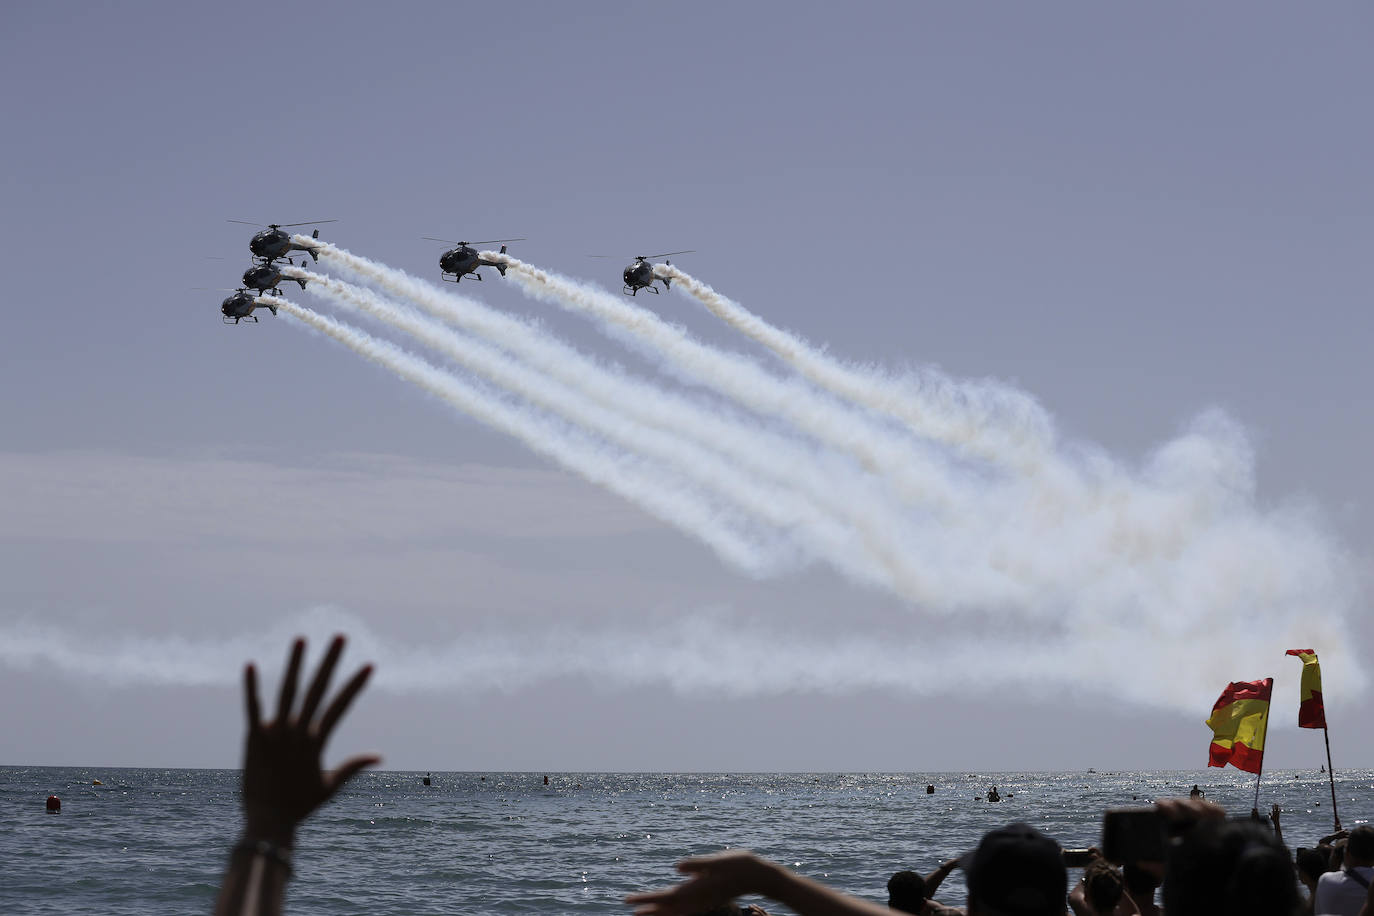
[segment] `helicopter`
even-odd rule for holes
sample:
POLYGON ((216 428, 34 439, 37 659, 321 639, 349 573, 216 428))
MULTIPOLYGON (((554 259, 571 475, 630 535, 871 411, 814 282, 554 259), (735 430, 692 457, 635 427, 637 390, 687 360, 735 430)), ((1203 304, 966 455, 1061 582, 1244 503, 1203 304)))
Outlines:
MULTIPOLYGON (((670 285, 670 278, 655 275, 651 260, 657 258, 665 258, 682 254, 694 253, 693 249, 646 256, 636 256, 633 263, 623 270, 623 293, 633 296, 640 290, 645 289, 656 294, 660 291, 653 285, 655 280, 661 280, 666 290, 670 285)), ((612 257, 603 255, 595 255, 592 257, 612 257)), ((664 264, 671 264, 666 260, 664 264)))
MULTIPOLYGON (((221 304, 222 322, 226 324, 236 324, 246 320, 258 324, 258 318, 252 314, 258 304, 256 295, 241 287, 234 294, 224 299, 221 304)), ((273 315, 277 314, 276 306, 266 305, 273 315)))
MULTIPOLYGON (((323 220, 288 224, 267 224, 267 228, 256 233, 250 240, 250 250, 256 262, 260 264, 269 265, 276 260, 286 257, 289 263, 295 263, 288 255, 291 250, 302 250, 308 252, 313 260, 317 260, 316 252, 312 246, 296 244, 292 240, 292 235, 284 230, 292 227, 334 222, 338 220, 323 220)), ((230 222, 258 226, 263 224, 237 220, 227 220, 230 222)), ((320 230, 315 229, 311 237, 318 239, 320 230)))
MULTIPOLYGON (((475 242, 449 240, 423 236, 425 240, 442 242, 456 247, 444 252, 440 258, 441 276, 443 280, 457 283, 465 276, 470 276, 478 280, 484 279, 477 271, 478 266, 493 266, 504 278, 507 265, 503 262, 484 259, 477 250, 470 246, 520 241, 526 240, 522 238, 491 240, 475 242)), ((500 250, 501 255, 506 253, 506 245, 502 244, 500 250)))
POLYGON ((303 291, 307 281, 302 277, 288 277, 284 276, 279 266, 269 262, 251 267, 243 273, 242 280, 244 287, 256 290, 259 295, 269 291, 276 295, 281 296, 281 291, 278 287, 283 280, 297 282, 303 291))

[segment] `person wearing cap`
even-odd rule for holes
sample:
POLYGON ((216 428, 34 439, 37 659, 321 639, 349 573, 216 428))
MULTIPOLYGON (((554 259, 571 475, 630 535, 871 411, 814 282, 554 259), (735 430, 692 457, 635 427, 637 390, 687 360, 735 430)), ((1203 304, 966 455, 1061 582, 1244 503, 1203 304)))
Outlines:
POLYGON ((1364 824, 1351 830, 1346 841, 1343 867, 1338 871, 1327 872, 1319 877, 1313 897, 1313 910, 1316 916, 1358 916, 1374 881, 1374 826, 1364 824))
POLYGON ((920 914, 924 909, 926 901, 926 888, 924 878, 914 871, 904 870, 892 874, 887 883, 889 909, 911 914, 920 914))
MULTIPOLYGON (((638 916, 689 916, 736 897, 758 894, 782 903, 801 916, 891 916, 892 911, 877 904, 847 895, 742 849, 710 856, 686 859, 678 863, 677 869, 690 877, 674 887, 627 896, 626 900, 638 916)), ((987 833, 976 849, 961 860, 967 873, 969 916, 1064 916, 1068 877, 1058 843, 1026 824, 1013 824, 987 833)))

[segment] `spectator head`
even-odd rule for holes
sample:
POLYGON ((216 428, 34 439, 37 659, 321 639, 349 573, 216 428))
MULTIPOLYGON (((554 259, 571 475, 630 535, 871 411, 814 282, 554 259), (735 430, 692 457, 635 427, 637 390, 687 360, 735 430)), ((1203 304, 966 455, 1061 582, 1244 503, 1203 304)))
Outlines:
POLYGON ((1293 916, 1299 910, 1299 900, 1293 876, 1293 865, 1286 848, 1279 843, 1269 828, 1247 820, 1212 820, 1199 822, 1168 849, 1164 886, 1164 910, 1171 916, 1293 916))
POLYGON ((1374 866, 1374 826, 1366 824, 1355 827, 1350 831, 1346 845, 1345 864, 1354 867, 1374 866))
POLYGON ((1064 916, 1067 891, 1067 872, 1058 843, 1027 824, 1016 823, 988 832, 964 862, 968 892, 968 911, 971 916, 1064 916))
POLYGON ((926 890, 924 878, 913 871, 905 870, 893 874, 886 884, 889 896, 888 907, 901 912, 917 914, 922 911, 926 897, 926 890))
POLYGON ((1111 914, 1123 896, 1124 884, 1121 873, 1113 866, 1104 860, 1099 859, 1093 861, 1086 867, 1084 872, 1085 894, 1088 902, 1095 912, 1102 914, 1111 914))
POLYGON ((1314 888, 1320 876, 1328 870, 1329 859, 1325 851, 1320 848, 1311 848, 1299 847, 1296 853, 1295 862, 1299 878, 1309 889, 1314 888))

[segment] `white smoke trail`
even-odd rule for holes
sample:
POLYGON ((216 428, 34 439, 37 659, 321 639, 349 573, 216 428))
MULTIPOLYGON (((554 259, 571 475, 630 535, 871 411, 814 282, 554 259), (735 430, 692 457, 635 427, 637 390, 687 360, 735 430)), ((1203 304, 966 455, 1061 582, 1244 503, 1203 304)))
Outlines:
MULTIPOLYGON (((965 463, 941 466, 938 489, 952 511, 913 522, 897 532, 895 544, 923 562, 931 597, 919 609, 954 613, 952 624, 978 623, 978 650, 994 655, 1025 679, 1057 680, 1057 666, 1110 672, 1104 658, 1161 672, 1183 658, 1215 671, 1246 658, 1266 658, 1276 644, 1314 644, 1338 655, 1354 682, 1363 682, 1359 660, 1344 646, 1356 582, 1349 559, 1318 518, 1296 507, 1260 508, 1255 497, 1254 457, 1242 432, 1221 414, 1208 414, 1134 468, 1085 446, 1053 448, 1032 475, 1008 459, 1004 473, 990 476, 965 463)), ((773 408, 822 441, 843 449, 858 431, 882 430, 806 387, 794 402, 841 414, 847 436, 797 420, 784 404, 793 391, 748 360, 713 351, 665 323, 608 295, 507 259, 513 277, 537 296, 630 329, 669 360, 767 417, 773 408)), ((934 463, 933 454, 896 435, 879 441, 896 462, 915 454, 926 464, 934 463)), ((949 655, 967 672, 979 669, 956 644, 949 655)))
POLYGON ((1219 415, 1207 415, 1186 434, 1163 447, 1138 471, 1129 471, 1104 454, 1088 450, 1052 454, 1035 473, 993 477, 948 469, 931 476, 929 457, 847 414, 827 401, 801 396, 751 363, 706 347, 652 314, 604 293, 493 252, 483 256, 506 261, 512 276, 534 296, 587 312, 601 320, 630 330, 686 370, 765 415, 774 410, 836 447, 864 450, 894 483, 918 468, 921 487, 940 491, 949 511, 912 528, 907 549, 925 562, 928 589, 938 597, 921 607, 946 611, 976 609, 1062 628, 1112 626, 1175 639, 1208 639, 1218 625, 1230 631, 1287 632, 1292 616, 1314 606, 1327 609, 1318 627, 1337 633, 1350 604, 1352 576, 1345 556, 1317 523, 1298 512, 1262 512, 1254 505, 1253 456, 1240 429, 1219 415))
POLYGON ((410 296, 443 318, 487 332, 497 344, 534 362, 537 368, 568 387, 650 429, 662 429, 696 441, 682 443, 626 426, 571 402, 543 379, 533 379, 495 352, 461 338, 353 284, 289 267, 284 273, 308 279, 311 290, 376 317, 512 391, 639 452, 681 469, 703 486, 715 488, 763 521, 787 528, 801 524, 813 535, 811 549, 859 582, 876 583, 913 601, 929 601, 933 597, 924 581, 924 559, 901 548, 903 522, 864 482, 825 472, 814 448, 803 452, 798 444, 713 414, 685 398, 602 368, 579 352, 505 316, 481 316, 488 309, 475 303, 470 307, 411 278, 387 276, 395 272, 333 247, 324 256, 357 264, 371 277, 386 278, 385 287, 410 296), (851 527, 861 542, 862 554, 856 556, 847 536, 829 523, 832 517, 851 527), (753 481, 741 477, 736 467, 754 475, 753 481), (728 457, 730 464, 718 460, 712 452, 728 457), (775 482, 787 484, 781 492, 775 482))
MULTIPOLYGON (((760 475, 795 484, 808 477, 814 492, 818 476, 820 493, 833 495, 836 483, 833 476, 816 470, 816 449, 801 450, 791 441, 759 429, 756 423, 735 422, 691 401, 604 367, 543 331, 468 298, 445 292, 404 272, 327 243, 314 242, 324 263, 418 306, 446 322, 487 339, 606 406, 625 411, 647 425, 686 434, 717 449, 760 475)), ((287 274, 309 278, 312 274, 286 269, 287 274)), ((852 505, 857 495, 847 492, 842 499, 852 505)))
MULTIPOLYGON (((673 468, 702 489, 713 490, 756 519, 791 534, 805 544, 814 556, 829 561, 840 571, 862 583, 877 584, 920 601, 919 580, 900 553, 888 547, 882 555, 896 567, 891 570, 874 569, 871 551, 857 550, 852 534, 800 493, 742 474, 735 466, 690 440, 630 421, 509 358, 496 349, 456 333, 355 285, 303 271, 289 272, 310 279, 309 290, 338 304, 359 310, 407 334, 499 386, 583 428, 591 430, 627 450, 673 468)), ((634 393, 627 388, 622 396, 629 401, 634 393)))
POLYGON ((1033 468, 1053 445, 1053 427, 1043 409, 1024 393, 1000 386, 959 384, 927 370, 920 378, 895 378, 845 365, 790 332, 779 329, 670 263, 654 267, 656 276, 674 281, 722 321, 765 347, 817 385, 852 402, 899 419, 918 435, 961 449, 981 459, 1002 463, 1011 460, 1033 468))
MULTIPOLYGON (((444 321, 486 339, 605 406, 625 412, 644 424, 691 436, 701 443, 709 444, 756 473, 793 484, 810 474, 810 483, 815 484, 817 451, 762 429, 754 422, 721 416, 718 410, 694 402, 602 365, 544 331, 470 299, 442 291, 410 275, 332 245, 316 243, 324 263, 416 305, 444 321)), ((833 493, 835 481, 821 472, 822 489, 833 493)), ((312 274, 297 271, 295 275, 311 278, 312 274)), ((855 499, 855 494, 845 494, 847 500, 855 499)))
MULTIPOLYGON (((1135 652, 1125 639, 1084 634, 1035 644, 1035 651, 968 638, 886 633, 880 638, 860 633, 837 635, 797 628, 783 634, 735 615, 707 610, 677 614, 670 623, 635 627, 554 626, 532 631, 468 633, 448 644, 409 645, 382 636, 363 617, 328 606, 283 618, 259 632, 224 633, 197 639, 116 633, 22 619, 0 620, 0 669, 37 670, 117 686, 237 686, 244 662, 254 660, 269 672, 280 663, 292 638, 303 634, 317 652, 335 632, 350 636, 345 669, 364 661, 375 663, 374 690, 396 694, 509 691, 571 676, 625 688, 665 686, 682 695, 761 696, 807 691, 831 694, 867 690, 891 690, 918 696, 948 693, 954 684, 965 697, 1000 695, 1013 686, 1025 697, 1062 700, 1063 692, 1094 683, 1100 691, 1079 698, 1081 705, 1127 703, 1195 714, 1209 705, 1229 677, 1224 672, 1277 674, 1276 689, 1296 691, 1299 673, 1283 666, 1282 649, 1227 657, 1223 669, 1213 648, 1203 645, 1178 645, 1167 678, 1121 671, 1122 654, 1135 652)), ((1360 681, 1331 653, 1321 653, 1327 695, 1349 695, 1360 681)), ((1297 702, 1275 705, 1275 723, 1293 725, 1297 702)))
POLYGON ((531 449, 591 481, 619 495, 666 522, 693 534, 714 549, 723 560, 750 574, 761 575, 776 565, 764 552, 701 499, 666 481, 661 473, 628 456, 611 454, 582 438, 491 397, 393 345, 279 297, 263 296, 256 301, 268 305, 333 339, 436 396, 462 412, 525 443, 531 449))
POLYGON ((947 512, 952 508, 948 496, 952 486, 945 469, 905 437, 895 435, 803 385, 781 380, 746 358, 707 346, 645 309, 622 302, 620 297, 537 268, 500 252, 482 252, 484 258, 503 261, 519 284, 533 297, 585 313, 609 325, 626 330, 688 376, 764 416, 782 418, 821 441, 856 457, 866 468, 890 480, 904 501, 930 511, 947 512))

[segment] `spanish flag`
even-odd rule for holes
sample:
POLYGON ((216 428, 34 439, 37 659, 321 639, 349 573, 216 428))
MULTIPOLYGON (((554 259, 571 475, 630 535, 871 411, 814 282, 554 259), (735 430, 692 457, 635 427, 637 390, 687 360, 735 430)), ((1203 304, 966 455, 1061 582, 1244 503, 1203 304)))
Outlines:
POLYGON ((1286 654, 1300 658, 1303 663, 1300 690, 1300 705, 1298 719, 1300 727, 1309 728, 1325 728, 1326 724, 1321 684, 1320 668, 1317 656, 1313 649, 1289 649, 1286 654))
POLYGON ((1209 766, 1223 767, 1229 763, 1239 769, 1256 774, 1261 772, 1264 743, 1272 684, 1272 678, 1251 682, 1231 682, 1214 705, 1211 717, 1206 722, 1214 734, 1209 750, 1209 766))

